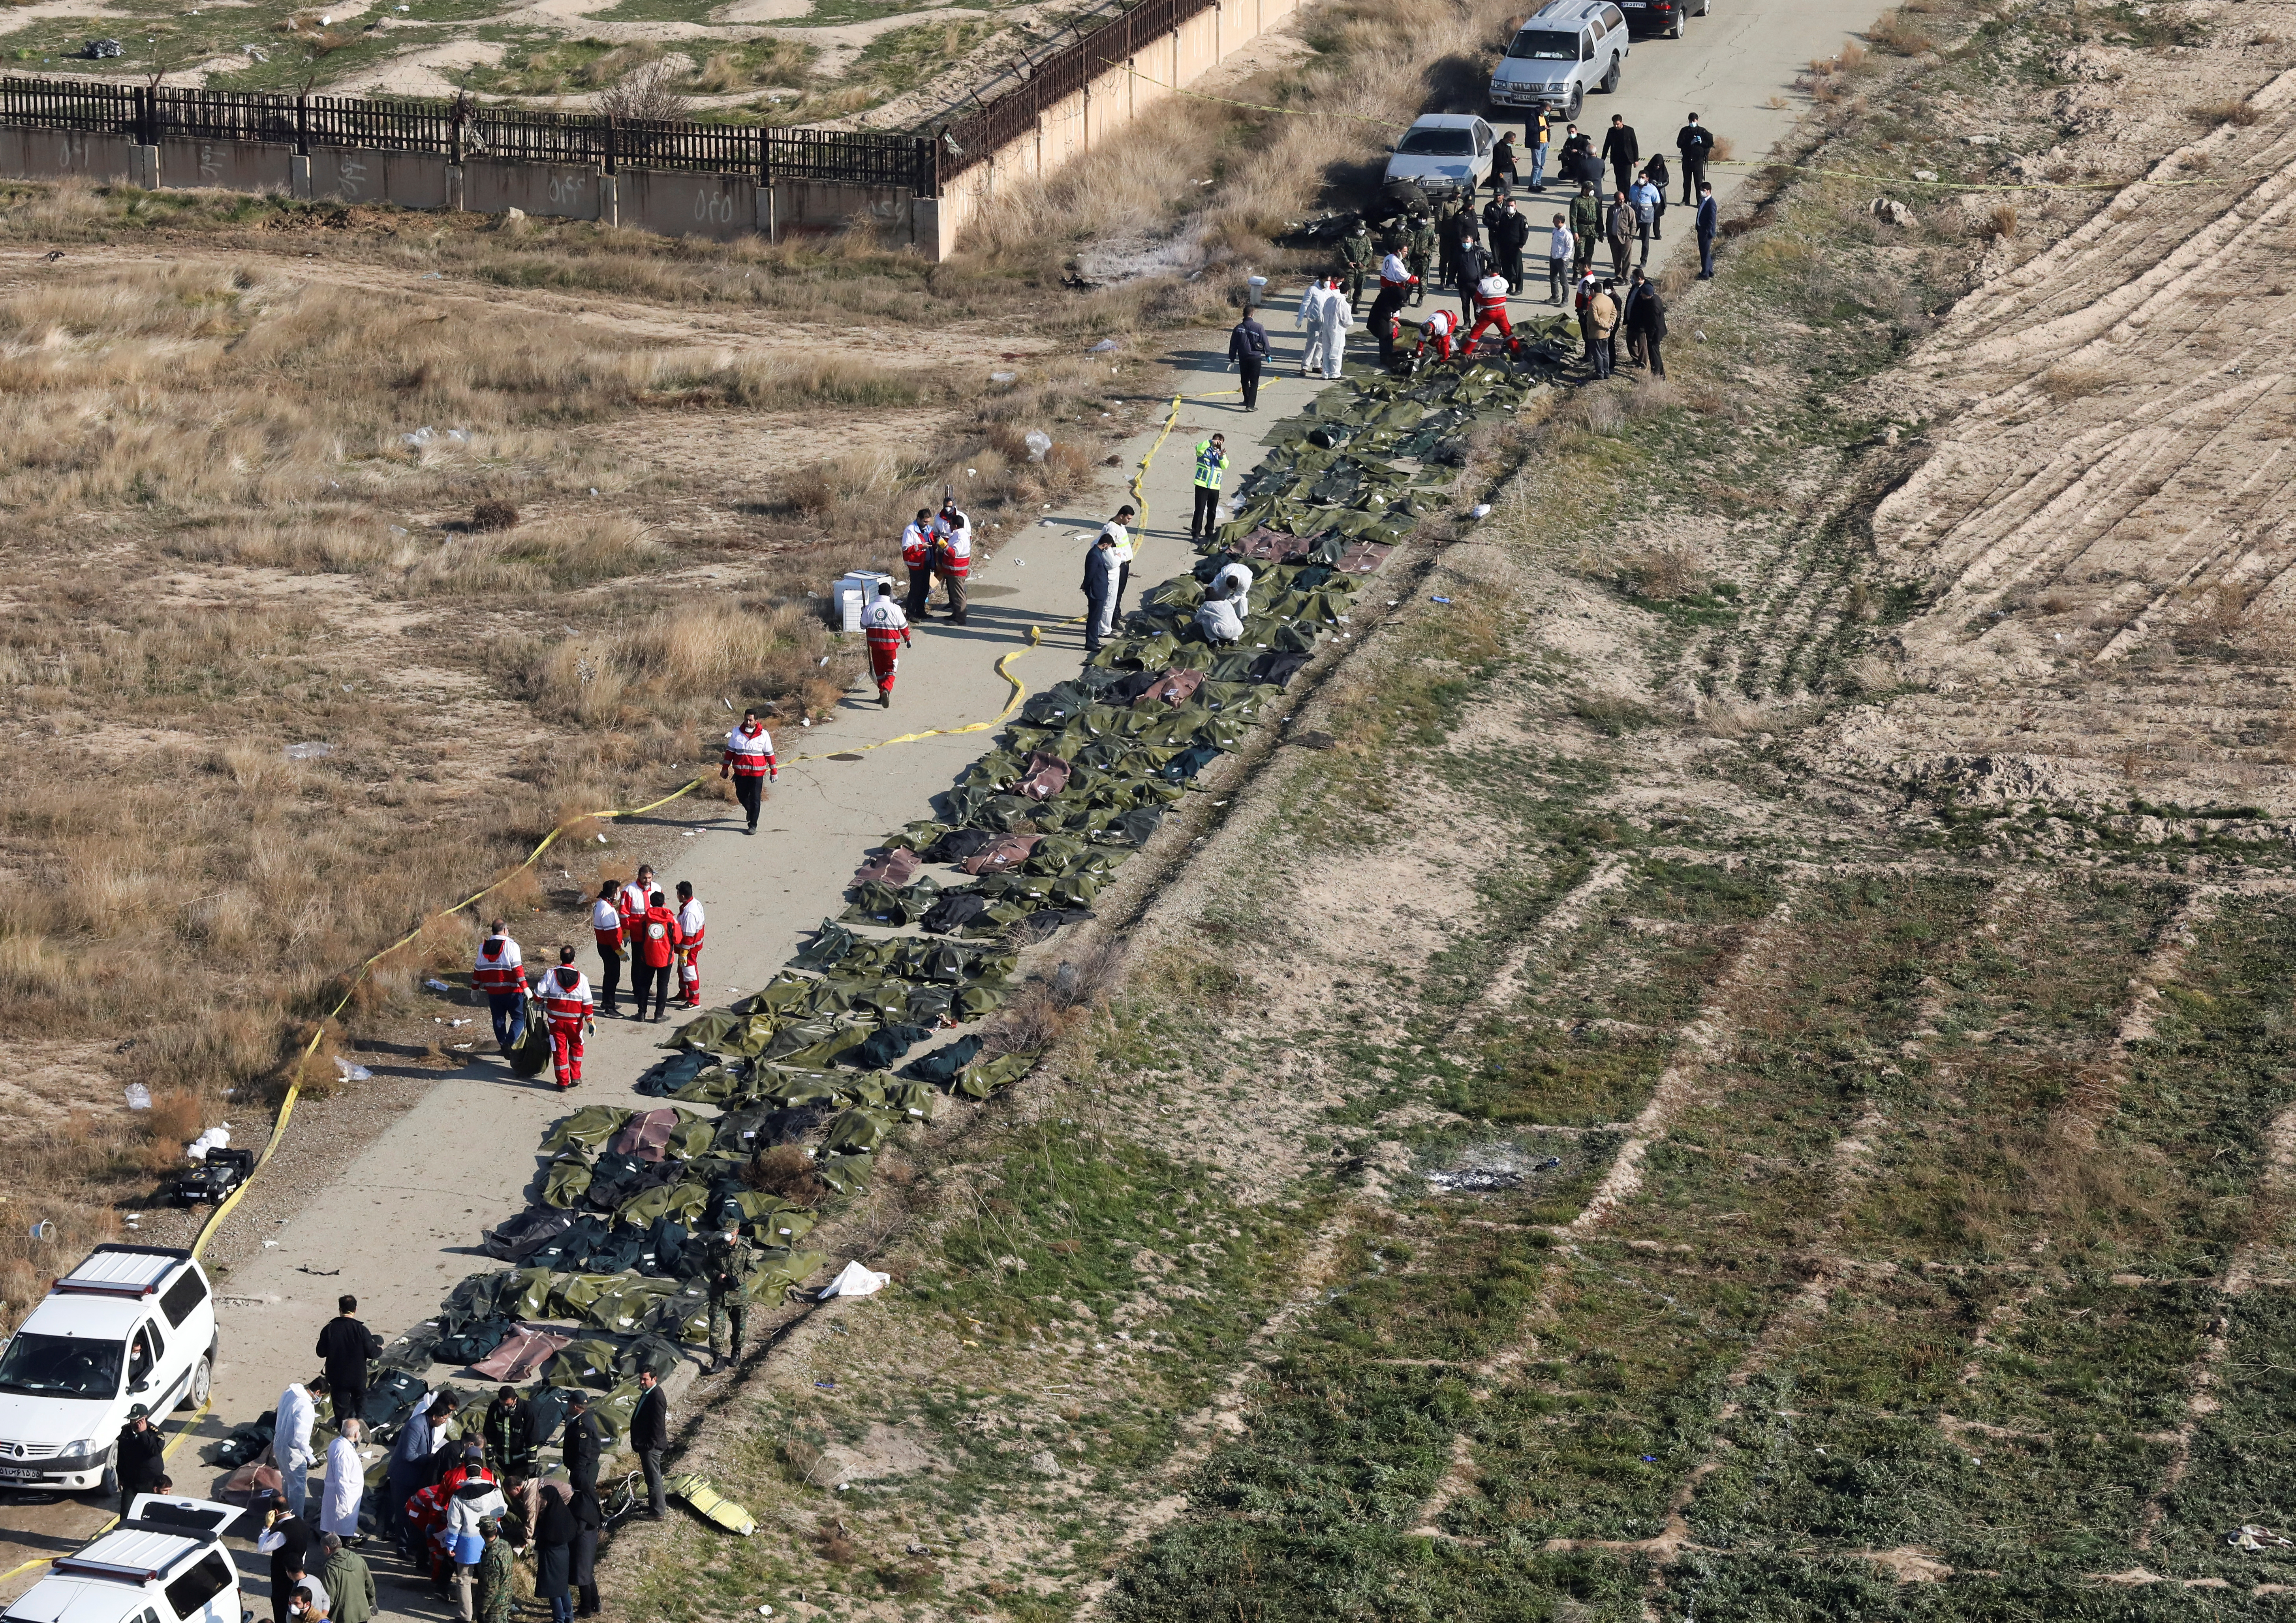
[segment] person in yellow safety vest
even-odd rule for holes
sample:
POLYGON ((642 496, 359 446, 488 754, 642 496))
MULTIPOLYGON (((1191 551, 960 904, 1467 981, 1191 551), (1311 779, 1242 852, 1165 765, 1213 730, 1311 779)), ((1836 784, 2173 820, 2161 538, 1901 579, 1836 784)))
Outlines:
POLYGON ((1196 447, 1194 471, 1194 507, 1189 533, 1193 542, 1218 531, 1218 511, 1223 473, 1228 463, 1223 434, 1215 433, 1196 447))
POLYGON ((927 618, 926 607, 931 583, 931 564, 935 537, 931 510, 923 507, 916 511, 914 521, 904 529, 901 539, 902 560, 909 578, 905 613, 912 620, 927 618))

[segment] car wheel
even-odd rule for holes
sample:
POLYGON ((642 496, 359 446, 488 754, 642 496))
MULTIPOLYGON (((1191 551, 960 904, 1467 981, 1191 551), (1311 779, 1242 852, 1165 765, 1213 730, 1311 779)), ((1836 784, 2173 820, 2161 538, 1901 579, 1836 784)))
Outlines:
POLYGON ((119 1496, 119 1484, 115 1467, 107 1465, 95 1492, 103 1499, 116 1504, 119 1496))
POLYGON ((176 1405, 177 1408, 197 1408, 206 1404, 210 1395, 212 1377, 212 1361, 210 1357, 202 1356, 193 1370, 184 1398, 176 1405))
POLYGON ((1684 0, 1684 4, 1677 7, 1669 37, 1677 39, 1682 38, 1685 34, 1686 9, 1687 0, 1684 0))
POLYGON ((1573 85, 1564 122, 1574 122, 1581 116, 1584 98, 1584 86, 1573 85))
POLYGON ((1604 77, 1597 87, 1603 94, 1611 94, 1616 91, 1621 77, 1622 62, 1620 59, 1614 56, 1604 77))

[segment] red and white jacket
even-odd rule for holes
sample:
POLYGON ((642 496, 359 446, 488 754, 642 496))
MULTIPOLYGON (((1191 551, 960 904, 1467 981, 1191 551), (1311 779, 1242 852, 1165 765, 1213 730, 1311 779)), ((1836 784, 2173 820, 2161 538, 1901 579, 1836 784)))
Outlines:
POLYGON ((622 924, 624 942, 631 942, 636 939, 629 930, 635 921, 643 916, 651 904, 652 886, 644 885, 635 878, 624 884, 617 898, 616 905, 622 924))
POLYGON ((777 765, 769 733, 760 723, 752 733, 745 724, 727 734, 723 763, 731 766, 735 776, 777 775, 777 765))
POLYGON ((946 508, 932 522, 937 540, 933 567, 946 574, 962 578, 969 574, 972 544, 972 535, 969 520, 960 512, 946 508))
POLYGON ((594 1001, 592 990, 584 974, 573 965, 559 964, 544 972, 536 987, 547 1017, 554 1025, 578 1024, 592 1017, 594 1001))
POLYGON ((890 653, 898 646, 911 645, 912 638, 905 611, 890 595, 881 595, 871 602, 862 612, 861 624, 868 645, 872 651, 890 653))
POLYGON ((902 559, 906 567, 914 570, 927 568, 931 562, 936 528, 930 522, 922 526, 914 522, 905 527, 901 540, 902 559))
POLYGON ((1505 316, 1509 295, 1509 285, 1505 278, 1494 274, 1487 275, 1477 283, 1474 290, 1476 313, 1480 317, 1505 316))
POLYGON ((619 906, 602 898, 594 903, 592 923, 597 944, 602 953, 619 957, 623 939, 624 916, 619 906))
POLYGON ((505 995, 518 991, 523 983, 521 954, 518 944, 506 934, 488 937, 480 947, 473 970, 473 985, 489 995, 505 995))
POLYGON ((656 970, 665 968, 672 962, 676 950, 682 944, 676 919, 666 907, 650 907, 643 916, 635 922, 637 932, 634 944, 636 961, 656 970))
POLYGON ((680 936, 680 949, 697 949, 702 944, 706 922, 704 910, 697 898, 687 901, 677 910, 676 920, 680 936))

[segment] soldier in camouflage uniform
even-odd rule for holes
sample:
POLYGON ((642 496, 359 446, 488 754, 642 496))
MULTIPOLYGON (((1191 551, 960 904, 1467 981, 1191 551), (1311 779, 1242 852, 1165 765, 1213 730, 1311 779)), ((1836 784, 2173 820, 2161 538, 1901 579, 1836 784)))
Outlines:
POLYGON ((742 1285, 754 1263, 754 1248, 736 1224, 711 1235, 704 1250, 705 1276, 709 1294, 709 1341, 714 1359, 718 1358, 718 1348, 721 1316, 730 1321, 730 1358, 719 1361, 718 1367, 740 1362, 745 1332, 748 1299, 742 1285))
POLYGON ((1372 240, 1363 221, 1358 217, 1352 230, 1340 240, 1339 251, 1342 265, 1341 282, 1349 292, 1352 314, 1358 314, 1366 281, 1374 272, 1376 261, 1372 240))
POLYGON ((1413 289, 1412 302, 1414 307, 1423 302, 1431 268, 1438 251, 1437 234, 1432 223, 1424 212, 1414 209, 1407 217, 1406 227, 1406 261, 1409 269, 1418 279, 1413 289))

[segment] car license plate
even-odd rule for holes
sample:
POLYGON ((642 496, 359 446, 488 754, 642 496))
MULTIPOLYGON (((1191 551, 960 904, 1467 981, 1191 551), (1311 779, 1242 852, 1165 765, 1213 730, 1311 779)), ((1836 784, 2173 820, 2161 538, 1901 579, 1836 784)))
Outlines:
POLYGON ((43 1473, 36 1470, 10 1467, 0 1467, 0 1480, 37 1480, 43 1473))

